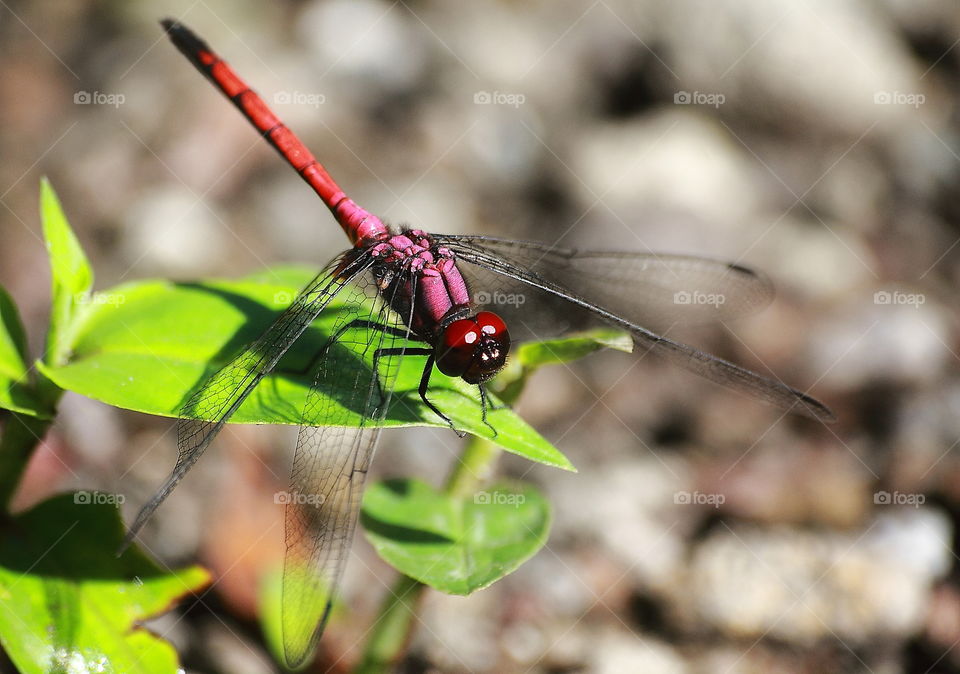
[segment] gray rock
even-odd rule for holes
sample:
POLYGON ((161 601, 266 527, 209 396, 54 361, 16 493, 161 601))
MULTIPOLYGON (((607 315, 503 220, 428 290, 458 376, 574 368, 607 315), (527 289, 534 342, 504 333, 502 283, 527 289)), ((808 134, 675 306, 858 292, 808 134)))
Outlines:
POLYGON ((862 531, 847 533, 817 533, 784 527, 765 531, 743 527, 721 529, 697 547, 690 567, 689 600, 703 618, 732 637, 747 638, 770 636, 806 645, 822 638, 838 638, 853 644, 864 644, 867 640, 915 633, 923 624, 933 581, 942 577, 950 565, 951 524, 943 514, 927 508, 884 511, 862 531))

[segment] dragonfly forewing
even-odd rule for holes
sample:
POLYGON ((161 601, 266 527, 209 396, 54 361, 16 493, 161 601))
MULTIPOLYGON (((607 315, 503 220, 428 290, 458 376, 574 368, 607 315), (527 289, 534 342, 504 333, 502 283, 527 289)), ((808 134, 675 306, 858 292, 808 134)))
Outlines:
POLYGON ((475 242, 458 242, 454 239, 446 239, 445 243, 457 254, 459 260, 520 282, 562 300, 572 307, 585 310, 601 321, 629 332, 643 353, 649 351, 692 372, 726 387, 740 391, 783 409, 793 411, 824 421, 835 421, 835 416, 827 407, 808 394, 713 355, 660 335, 616 314, 607 307, 596 304, 575 292, 530 270, 525 260, 512 261, 502 250, 495 253, 485 250, 475 242))
MULTIPOLYGON (((480 236, 456 236, 457 244, 470 246, 509 260, 547 280, 565 288, 575 288, 579 296, 633 323, 660 333, 678 325, 707 324, 732 320, 757 312, 769 304, 774 295, 773 286, 767 277, 751 269, 724 261, 694 256, 616 251, 584 251, 554 247, 539 243, 480 236)), ((443 241, 445 237, 438 234, 437 239, 443 241)))
POLYGON ((327 305, 351 282, 364 274, 373 262, 369 257, 351 252, 338 257, 308 283, 291 304, 259 338, 248 346, 228 364, 203 382, 184 404, 179 413, 180 419, 177 426, 178 442, 178 455, 175 467, 163 485, 141 509, 125 537, 122 550, 132 541, 149 518, 185 476, 233 414, 327 305))

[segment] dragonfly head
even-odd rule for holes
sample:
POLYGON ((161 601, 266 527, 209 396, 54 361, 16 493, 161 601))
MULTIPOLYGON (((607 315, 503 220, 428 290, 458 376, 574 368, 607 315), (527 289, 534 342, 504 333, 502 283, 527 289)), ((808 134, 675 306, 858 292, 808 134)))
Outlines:
POLYGON ((506 324, 497 314, 486 311, 480 311, 475 316, 452 321, 442 331, 435 347, 436 363, 441 372, 449 376, 460 377, 470 384, 479 384, 491 378, 504 367, 510 344, 510 339, 506 324))

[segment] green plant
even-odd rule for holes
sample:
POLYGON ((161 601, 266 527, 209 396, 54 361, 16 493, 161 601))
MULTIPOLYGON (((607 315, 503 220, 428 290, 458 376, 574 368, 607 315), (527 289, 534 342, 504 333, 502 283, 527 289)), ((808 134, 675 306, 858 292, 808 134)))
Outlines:
MULTIPOLYGON (((51 424, 63 389, 40 372, 29 370, 25 335, 15 306, 5 291, 0 290, 0 407, 8 410, 0 439, 0 496, 3 508, 0 518, 0 643, 19 670, 25 674, 82 671, 117 671, 136 673, 167 673, 177 671, 177 655, 171 645, 135 625, 140 621, 164 611, 182 595, 196 591, 208 583, 208 575, 200 566, 177 570, 163 569, 134 548, 117 558, 116 554, 124 529, 115 504, 92 501, 88 492, 58 495, 22 513, 10 514, 10 502, 28 462, 51 424)), ((41 216, 52 272, 52 308, 44 353, 37 369, 56 368, 68 361, 76 327, 89 311, 93 273, 46 180, 41 187, 41 216)))
MULTIPOLYGON (((85 505, 77 495, 60 495, 22 514, 9 515, 9 503, 30 456, 51 423, 61 394, 67 389, 121 408, 175 417, 189 391, 267 327, 314 272, 300 267, 275 269, 238 279, 179 283, 155 280, 139 281, 93 294, 93 273, 46 180, 41 186, 41 212, 53 276, 52 308, 45 353, 31 372, 17 307, 0 289, 0 408, 9 410, 0 441, 0 492, 4 506, 0 546, 0 592, 10 599, 0 603, 0 642, 22 672, 67 671, 73 658, 127 672, 176 672, 176 657, 169 644, 130 626, 168 607, 178 595, 195 591, 209 580, 200 567, 164 572, 135 548, 115 558, 123 528, 115 505, 85 505)), ((378 671, 399 657, 411 631, 416 599, 427 586, 453 594, 471 594, 513 571, 546 542, 550 521, 549 503, 532 485, 491 480, 501 449, 547 465, 573 470, 569 460, 505 405, 489 411, 495 434, 484 423, 477 391, 460 380, 436 376, 432 397, 458 427, 473 434, 446 485, 439 490, 412 478, 372 484, 365 495, 362 518, 365 534, 382 558, 403 574, 385 601, 360 665, 364 671, 378 671)), ((308 374, 296 374, 325 341, 347 297, 342 297, 325 311, 230 420, 236 423, 298 424, 311 381, 308 374)), ((503 404, 515 403, 531 373, 545 364, 568 362, 606 346, 630 351, 632 340, 617 331, 600 331, 568 338, 520 345, 492 388, 503 404)), ((416 393, 421 364, 409 358, 402 366, 384 426, 445 425, 422 404, 416 393)), ((277 642, 277 594, 269 584, 262 617, 268 642, 277 642)), ((314 425, 357 425, 357 413, 341 407, 330 417, 307 420, 314 425)), ((346 382, 357 367, 368 370, 373 364, 347 354, 341 364, 346 382)))

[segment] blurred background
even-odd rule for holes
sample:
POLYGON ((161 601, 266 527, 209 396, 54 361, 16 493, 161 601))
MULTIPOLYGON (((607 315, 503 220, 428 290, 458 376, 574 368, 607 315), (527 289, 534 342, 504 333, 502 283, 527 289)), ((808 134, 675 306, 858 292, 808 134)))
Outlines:
MULTIPOLYGON (((39 353, 50 291, 37 211, 39 177, 49 175, 97 273, 97 290, 135 279, 237 276, 279 263, 323 264, 346 242, 319 200, 163 37, 157 19, 178 17, 212 44, 308 144, 355 200, 387 220, 445 233, 483 233, 582 247, 687 253, 730 259, 766 271, 779 287, 776 301, 763 312, 734 324, 685 331, 675 336, 807 390, 833 407, 840 421, 830 426, 780 412, 648 358, 608 352, 537 374, 518 410, 580 468, 575 475, 505 456, 501 470, 541 485, 555 506, 549 545, 515 573, 467 599, 430 592, 402 672, 960 672, 960 580, 956 536, 960 504, 960 345, 955 297, 960 264, 960 13, 952 0, 784 0, 396 3, 376 0, 277 2, 7 2, 0 10, 0 281, 21 307, 35 354, 39 353)), ((188 672, 275 672, 257 625, 257 587, 282 557, 280 512, 271 495, 285 486, 291 428, 231 427, 157 514, 145 538, 162 565, 202 562, 217 578, 211 591, 149 624, 176 644, 188 672)), ((60 490, 93 488, 125 494, 127 521, 170 471, 176 454, 172 423, 69 395, 17 498, 22 508, 60 490)), ((347 671, 395 574, 359 535, 343 586, 343 610, 326 631, 314 670, 347 671)), ((462 445, 449 430, 411 429, 384 433, 373 476, 417 476, 439 484, 462 445)))

